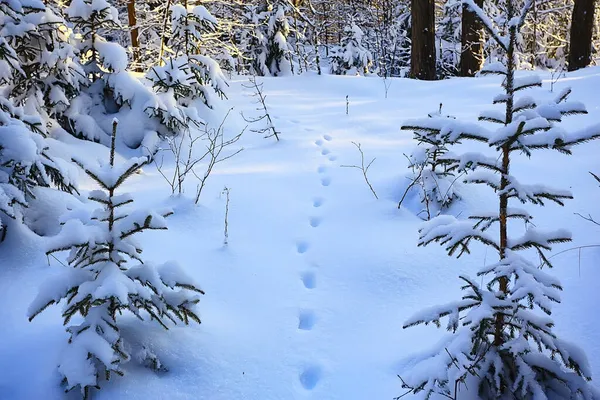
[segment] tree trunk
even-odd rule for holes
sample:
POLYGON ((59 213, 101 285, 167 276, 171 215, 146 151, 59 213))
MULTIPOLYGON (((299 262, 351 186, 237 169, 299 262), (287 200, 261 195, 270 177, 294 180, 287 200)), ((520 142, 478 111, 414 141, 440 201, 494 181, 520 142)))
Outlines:
MULTIPOLYGON (((501 260, 505 259, 507 255, 508 245, 508 201, 509 197, 505 190, 509 184, 508 177, 510 173, 510 145, 506 144, 502 146, 502 173, 500 185, 499 206, 500 244, 499 255, 501 260)), ((516 66, 515 63, 515 56, 517 41, 517 27, 512 25, 509 29, 509 42, 506 65, 507 73, 505 82, 506 102, 505 125, 509 125, 513 122, 514 110, 514 103, 515 91, 514 78, 516 66)), ((499 347, 504 344, 505 316, 501 311, 497 311, 496 314, 494 338, 493 345, 499 347)), ((507 276, 501 276, 498 281, 499 283, 499 290, 507 297, 510 289, 508 287, 509 281, 507 276)), ((512 20, 516 13, 514 7, 513 1, 508 0, 507 20, 512 20)))
POLYGON ((568 61, 568 70, 573 71, 588 66, 591 61, 591 55, 592 39, 595 5, 595 0, 575 0, 571 22, 570 39, 570 49, 568 61))
POLYGON ((168 40, 167 35, 167 31, 170 13, 170 8, 173 0, 168 0, 167 5, 163 19, 163 25, 161 35, 161 43, 158 60, 158 65, 162 66, 163 62, 164 48, 165 48, 168 40))
POLYGON ((412 0, 411 10, 412 24, 411 37, 412 41, 411 56, 411 77, 424 80, 435 80, 436 72, 435 30, 435 17, 434 0, 412 0))
MULTIPOLYGON (((461 55, 460 64, 460 76, 472 77, 481 69, 483 62, 483 28, 479 19, 467 6, 463 4, 462 13, 461 55)), ((476 5, 483 7, 484 0, 475 0, 476 5)))
POLYGON ((131 29, 131 40, 133 59, 133 63, 137 72, 142 72, 142 68, 139 64, 140 59, 139 54, 139 42, 138 38, 139 32, 137 26, 135 6, 135 0, 128 0, 127 7, 129 28, 131 29))

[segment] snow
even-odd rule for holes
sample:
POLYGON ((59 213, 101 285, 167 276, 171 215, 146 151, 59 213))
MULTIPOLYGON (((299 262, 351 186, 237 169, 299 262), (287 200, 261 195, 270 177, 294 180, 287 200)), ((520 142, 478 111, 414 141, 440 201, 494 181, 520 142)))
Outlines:
MULTIPOLYGON (((115 376, 93 395, 98 400, 164 398, 221 400, 336 399, 391 399, 404 393, 397 373, 404 377, 432 374, 448 366, 446 330, 427 326, 402 330, 402 325, 419 310, 460 299, 460 275, 472 275, 496 263, 495 255, 476 245, 458 261, 449 257, 438 246, 416 247, 422 220, 407 208, 397 209, 397 204, 406 187, 407 155, 414 147, 412 131, 399 131, 408 119, 427 123, 451 136, 475 127, 483 104, 488 105, 496 93, 502 77, 454 79, 431 83, 393 78, 387 100, 380 79, 349 76, 307 76, 257 79, 264 84, 275 126, 283 135, 279 144, 246 131, 239 142, 246 150, 216 167, 199 206, 194 206, 195 181, 186 181, 184 197, 169 198, 169 189, 152 163, 123 186, 141 207, 155 209, 173 208, 174 214, 165 222, 169 229, 146 232, 138 238, 146 258, 156 262, 158 275, 142 266, 130 268, 128 276, 169 285, 183 282, 183 272, 207 292, 198 306, 203 324, 164 330, 151 321, 140 321, 130 313, 120 316, 123 337, 136 349, 149 349, 138 358, 154 354, 168 371, 157 373, 138 365, 136 357, 123 365, 124 377, 115 376), (355 163, 358 155, 351 141, 360 142, 367 159, 377 157, 368 175, 381 200, 375 200, 356 171, 339 166, 355 163), (225 208, 224 186, 230 187, 229 244, 223 247, 225 208), (422 117, 442 101, 445 112, 464 122, 422 117), (428 353, 437 341, 440 356, 413 370, 415 358, 428 353), (178 266, 159 266, 173 259, 178 266), (349 115, 345 115, 346 95, 349 99, 349 115)), ((564 208, 550 204, 544 208, 527 205, 510 212, 533 216, 540 232, 564 227, 573 232, 573 244, 555 246, 554 270, 527 269, 552 288, 555 274, 563 284, 562 303, 552 305, 557 334, 585 349, 589 363, 583 366, 596 377, 600 375, 600 344, 595 333, 600 327, 596 315, 598 250, 593 248, 557 254, 569 248, 597 243, 598 227, 574 216, 573 212, 596 214, 600 190, 586 171, 598 172, 598 143, 571 149, 577 155, 567 158, 548 151, 536 152, 531 159, 516 153, 512 173, 525 183, 514 190, 530 196, 547 189, 531 185, 542 182, 574 195, 564 208)), ((27 311, 37 310, 64 288, 50 283, 66 269, 40 251, 59 243, 59 237, 42 238, 20 231, 20 243, 6 241, 0 253, 0 299, 2 324, 0 328, 0 396, 12 399, 65 398, 57 380, 56 365, 75 382, 93 378, 88 369, 69 370, 64 357, 80 358, 80 354, 64 354, 68 337, 62 324, 60 307, 50 307, 30 324, 27 311)), ((568 82, 558 81, 555 95, 568 85, 573 87, 572 99, 585 103, 590 114, 564 119, 571 138, 589 137, 598 130, 600 68, 591 68, 567 75, 568 82)), ((235 107, 225 127, 228 138, 240 132, 245 125, 238 111, 251 115, 254 109, 242 76, 231 81, 227 99, 215 105, 215 115, 206 122, 214 128, 229 107, 235 107)), ((491 190, 466 184, 448 220, 494 204, 491 190)), ((77 149, 72 152, 81 160, 108 160, 104 146, 56 135, 56 139, 77 149)), ((92 351, 109 363, 114 353, 109 346, 91 348, 99 343, 80 335, 74 351, 92 351)), ((464 162, 495 162, 476 154, 493 150, 484 145, 466 144, 464 162)), ((448 351, 458 358, 471 342, 452 341, 448 351)), ((63 226, 74 237, 87 240, 79 222, 63 226)), ((82 198, 97 187, 80 172, 82 198)), ((136 129, 135 118, 128 121, 120 115, 119 129, 136 129)), ((514 238, 526 234, 519 221, 514 223, 514 238)), ((120 150, 123 158, 140 154, 124 146, 120 150)), ((563 345, 573 357, 582 358, 576 349, 563 345)), ((54 198, 56 213, 62 210, 61 198, 54 198)), ((143 142, 158 146, 156 135, 143 142)), ((168 172, 174 165, 167 157, 164 167, 168 172)), ((551 75, 541 73, 546 84, 551 75)))

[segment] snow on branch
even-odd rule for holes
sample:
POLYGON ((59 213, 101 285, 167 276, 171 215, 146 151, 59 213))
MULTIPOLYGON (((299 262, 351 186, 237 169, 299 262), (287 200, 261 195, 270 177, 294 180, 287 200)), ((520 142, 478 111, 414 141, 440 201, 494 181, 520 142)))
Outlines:
MULTIPOLYGON (((450 303, 443 306, 435 306, 424 309, 414 314, 405 321, 403 325, 403 329, 422 324, 429 325, 427 324, 432 323, 439 327, 441 318, 448 316, 450 320, 458 321, 458 317, 459 313, 475 306, 478 304, 478 300, 466 299, 450 303)), ((449 328, 454 324, 449 323, 449 328)))
POLYGON ((570 191, 557 189, 553 189, 541 184, 522 184, 513 176, 507 176, 509 183, 499 194, 507 193, 509 198, 516 198, 523 203, 529 202, 536 205, 544 206, 544 200, 553 201, 559 205, 564 206, 563 200, 572 199, 573 197, 570 191))
POLYGON ((470 139, 484 142, 488 141, 490 134, 488 130, 477 124, 459 121, 447 118, 425 118, 421 119, 414 119, 406 121, 402 126, 400 130, 410 130, 429 134, 433 133, 441 135, 447 138, 446 141, 450 143, 455 143, 463 139, 470 139))
POLYGON ((496 240, 484 232, 480 229, 474 227, 472 223, 468 221, 458 221, 455 216, 443 215, 424 223, 422 227, 419 231, 419 246, 425 246, 432 242, 438 242, 445 247, 449 255, 453 255, 458 250, 458 257, 465 253, 470 253, 468 246, 471 240, 474 240, 490 246, 498 250, 500 247, 496 240))
POLYGON ((551 245, 557 243, 562 243, 571 241, 571 234, 569 231, 562 229, 550 232, 541 231, 534 228, 531 228, 526 231, 524 235, 518 238, 512 239, 508 238, 508 247, 513 251, 517 251, 532 248, 548 250, 551 250, 551 245))
POLYGON ((593 125, 574 132, 571 132, 560 145, 564 146, 568 146, 581 144, 586 142, 600 138, 600 123, 593 125))

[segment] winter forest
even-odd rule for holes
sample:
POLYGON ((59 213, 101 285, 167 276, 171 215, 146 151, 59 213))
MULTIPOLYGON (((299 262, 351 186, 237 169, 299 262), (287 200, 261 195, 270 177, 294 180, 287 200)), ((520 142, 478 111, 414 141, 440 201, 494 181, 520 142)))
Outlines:
POLYGON ((600 324, 597 315, 600 250, 600 69, 600 1, 579 0, 0 0, 0 399, 130 399, 283 400, 451 399, 600 400, 600 324))

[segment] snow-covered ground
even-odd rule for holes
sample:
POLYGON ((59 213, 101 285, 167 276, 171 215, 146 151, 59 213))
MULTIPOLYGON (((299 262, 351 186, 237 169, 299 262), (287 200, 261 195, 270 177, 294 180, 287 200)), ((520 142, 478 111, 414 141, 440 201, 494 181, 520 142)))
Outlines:
MULTIPOLYGON (((103 384, 95 399, 205 399, 209 400, 352 399, 390 399, 403 393, 397 374, 410 367, 414 356, 434 346, 446 332, 432 327, 401 328, 406 318, 421 308, 455 299, 460 295, 458 275, 495 261, 495 255, 475 247, 473 254, 457 260, 447 257, 440 247, 417 248, 417 231, 421 222, 413 207, 396 209, 406 185, 406 157, 413 147, 412 133, 399 130, 404 119, 424 117, 444 103, 444 112, 473 122, 500 89, 498 78, 456 79, 434 82, 393 79, 386 99, 384 81, 373 77, 307 76, 261 79, 276 128, 281 132, 281 143, 247 130, 238 144, 245 148, 240 154, 216 167, 198 207, 193 204, 195 182, 189 177, 186 195, 175 199, 154 165, 130 180, 128 187, 140 205, 173 207, 168 230, 143 234, 144 258, 158 262, 177 260, 206 292, 200 304, 202 325, 164 329, 123 315, 124 337, 129 343, 146 345, 158 355, 169 371, 157 374, 131 361, 126 367, 126 376, 103 384), (340 167, 360 163, 360 155, 352 142, 360 143, 368 161, 376 157, 368 176, 379 198, 375 200, 358 169, 340 167), (224 246, 225 186, 230 189, 228 246, 224 246)), ((27 309, 42 282, 59 269, 58 261, 43 256, 44 239, 25 231, 2 245, 0 263, 0 399, 63 399, 56 369, 58 357, 67 339, 58 307, 51 307, 30 323, 26 320, 27 309)), ((543 183, 572 190, 575 198, 564 207, 532 208, 538 228, 572 228, 575 242, 554 248, 555 253, 574 247, 598 244, 600 229, 573 213, 599 215, 600 190, 587 171, 600 172, 600 142, 577 147, 572 158, 548 151, 517 159, 513 173, 529 183, 543 183)), ((599 248, 566 251, 555 257, 555 273, 564 283, 563 303, 555 307, 556 332, 586 349, 595 376, 600 377, 600 324, 597 320, 599 248)), ((575 129, 600 120, 600 68, 588 68, 559 80, 554 91, 568 85, 573 87, 572 99, 585 102, 590 115, 567 118, 565 126, 575 129)), ((255 107, 243 77, 233 79, 227 95, 212 123, 216 124, 228 108, 235 107, 226 123, 227 135, 238 133, 246 124, 238 114, 253 115, 255 107)), ((462 201, 451 210, 455 214, 493 204, 493 194, 483 187, 467 187, 462 201)), ((58 203, 43 190, 38 197, 52 219, 75 201, 66 198, 58 203)), ((76 149, 90 157, 106 157, 107 149, 90 142, 78 142, 76 149)), ((82 175, 82 192, 94 188, 82 175)))

